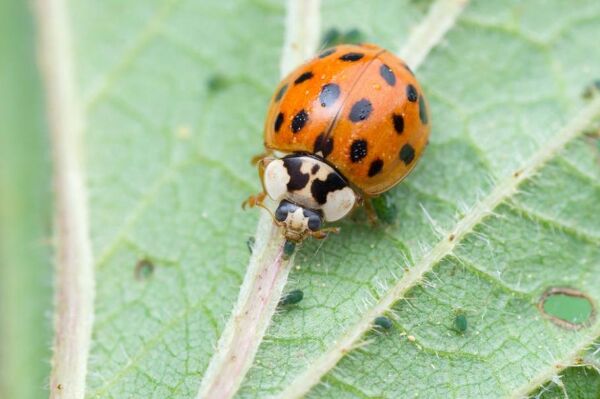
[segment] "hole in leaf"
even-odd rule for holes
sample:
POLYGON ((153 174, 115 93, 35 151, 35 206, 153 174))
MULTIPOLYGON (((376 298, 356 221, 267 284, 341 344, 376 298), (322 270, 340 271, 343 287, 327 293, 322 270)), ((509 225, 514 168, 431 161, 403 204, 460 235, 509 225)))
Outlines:
POLYGON ((588 326, 593 320, 595 316, 595 308, 592 299, 584 293, 575 289, 555 287, 546 291, 542 296, 538 304, 538 308, 543 315, 547 317, 554 323, 564 328, 573 329, 577 329, 588 326))
POLYGON ((134 273, 136 280, 140 281, 144 281, 150 278, 154 271, 154 264, 150 260, 146 259, 142 259, 137 262, 135 267, 135 271, 134 273))

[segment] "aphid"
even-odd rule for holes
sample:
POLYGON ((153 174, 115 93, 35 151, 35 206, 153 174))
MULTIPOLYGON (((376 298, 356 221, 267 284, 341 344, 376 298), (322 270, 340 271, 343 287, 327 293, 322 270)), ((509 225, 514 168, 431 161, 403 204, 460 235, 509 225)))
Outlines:
POLYGON ((251 236, 252 237, 249 237, 246 243, 249 251, 252 255, 254 249, 255 241, 255 237, 251 236))
POLYGON ((272 98, 265 124, 264 137, 266 152, 262 157, 257 157, 263 192, 248 199, 244 205, 261 206, 270 209, 275 223, 283 228, 286 239, 299 243, 308 236, 323 238, 330 232, 338 232, 337 228, 323 228, 323 223, 338 221, 365 202, 388 190, 409 174, 419 159, 428 141, 430 127, 427 103, 419 84, 407 65, 394 55, 375 45, 342 45, 325 50, 313 59, 295 70, 281 82, 272 98), (265 202, 266 197, 275 203, 265 202))
POLYGON ((151 277, 154 271, 154 264, 150 260, 146 259, 140 259, 136 264, 134 272, 135 277, 138 281, 142 281, 146 280, 151 277))
POLYGON ((283 258, 285 259, 289 259, 293 254, 295 250, 296 245, 294 241, 287 240, 286 241, 283 248, 283 258))
POLYGON ((454 330, 459 333, 464 333, 467 329, 467 318, 465 314, 463 313, 459 313, 455 315, 455 316, 453 324, 454 326, 454 330))
POLYGON ((291 291, 282 297, 279 302, 279 306, 283 306, 296 304, 300 302, 303 298, 304 295, 302 290, 298 289, 291 291))
POLYGON ((378 316, 380 317, 376 317, 373 323, 376 326, 381 328, 385 330, 388 330, 392 328, 392 321, 388 318, 384 316, 378 316))

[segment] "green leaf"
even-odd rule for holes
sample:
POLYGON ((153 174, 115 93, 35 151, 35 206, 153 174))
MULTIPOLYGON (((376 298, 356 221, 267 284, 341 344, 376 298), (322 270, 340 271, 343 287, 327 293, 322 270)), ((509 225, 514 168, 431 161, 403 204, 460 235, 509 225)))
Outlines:
MULTIPOLYGON (((279 311, 239 392, 239 397, 296 396, 303 391, 314 397, 513 397, 527 395, 570 365, 600 334, 600 323, 595 319, 576 331, 556 324, 538 311, 538 301, 550 287, 569 287, 585 293, 596 304, 600 299, 600 167, 596 134, 581 134, 600 113, 600 100, 582 94, 600 75, 600 49, 592 39, 600 34, 600 4, 595 1, 479 1, 472 1, 443 38, 428 43, 433 48, 416 72, 430 101, 433 128, 429 148, 415 172, 387 196, 397 208, 396 222, 371 227, 362 213, 341 223, 342 233, 323 242, 308 242, 299 250, 286 292, 302 289, 303 301, 279 311), (384 314, 394 322, 389 331, 371 330, 375 318, 384 314), (467 317, 466 330, 459 334, 452 330, 457 313, 467 317)), ((86 397, 194 397, 236 299, 249 257, 247 239, 254 234, 258 212, 242 212, 240 202, 261 187, 249 158, 262 150, 262 124, 268 100, 277 83, 286 24, 284 2, 260 0, 201 2, 187 0, 96 3, 70 0, 69 9, 77 96, 81 98, 86 180, 96 287, 93 331, 88 366, 86 397)), ((431 11, 451 2, 338 0, 322 2, 322 30, 356 31, 371 41, 398 52, 408 41, 414 49, 449 18, 431 11)))
POLYGON ((32 399, 47 396, 47 377, 49 369, 51 334, 51 322, 48 316, 51 306, 51 269, 50 232, 52 207, 48 144, 43 118, 43 107, 40 82, 35 63, 34 26, 26 2, 16 1, 2 1, 0 5, 0 55, 0 150, 0 398, 32 399))

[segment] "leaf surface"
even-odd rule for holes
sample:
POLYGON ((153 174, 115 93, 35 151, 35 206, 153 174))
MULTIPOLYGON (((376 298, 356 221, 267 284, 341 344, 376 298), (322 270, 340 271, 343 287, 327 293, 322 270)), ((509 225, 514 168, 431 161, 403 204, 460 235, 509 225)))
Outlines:
MULTIPOLYGON (((323 379, 310 395, 317 397, 505 397, 532 391, 556 373, 539 374, 591 343, 598 334, 598 321, 577 331, 563 329, 542 316, 535 305, 542 294, 551 286, 571 286, 600 301, 600 221, 599 217, 600 177, 597 136, 578 134, 598 112, 598 101, 581 97, 586 87, 600 76, 600 48, 590 39, 600 34, 600 4, 581 0, 575 3, 473 1, 417 71, 430 102, 433 127, 430 146, 416 171, 388 195, 400 211, 393 225, 370 227, 362 213, 342 223, 342 233, 325 241, 308 243, 299 251, 288 289, 303 289, 305 300, 277 315, 238 396, 259 397, 281 393, 293 383, 323 379), (395 324, 388 333, 367 332, 368 345, 343 357, 336 370, 318 369, 319 360, 339 350, 345 334, 357 329, 391 287, 403 287, 390 315, 395 324), (468 226, 442 257, 432 255, 458 226, 468 226), (463 335, 450 330, 457 310, 464 310, 469 326, 463 335), (513 188, 509 180, 533 162, 533 173, 513 188), (416 265, 425 277, 402 286, 416 265), (557 137, 567 138, 558 149, 551 146, 557 137), (494 194, 493 209, 482 208, 494 194)), ((284 3, 260 0, 197 2, 185 0, 94 3, 69 0, 78 88, 84 111, 86 168, 96 280, 95 316, 87 382, 87 397, 190 397, 195 394, 236 296, 249 256, 246 239, 253 234, 258 214, 240 210, 240 201, 260 188, 255 170, 247 164, 252 155, 260 152, 262 124, 268 99, 277 82, 285 20, 284 3)), ((322 3, 322 28, 358 29, 371 41, 397 52, 428 13, 429 2, 335 1, 322 3)))

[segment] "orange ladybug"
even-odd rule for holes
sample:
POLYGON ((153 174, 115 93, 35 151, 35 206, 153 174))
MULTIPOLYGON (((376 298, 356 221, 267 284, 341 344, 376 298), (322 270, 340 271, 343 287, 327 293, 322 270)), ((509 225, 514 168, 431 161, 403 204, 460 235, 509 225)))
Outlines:
POLYGON ((284 229, 285 238, 298 243, 308 236, 323 238, 329 232, 337 229, 322 229, 323 223, 339 220, 365 201, 388 190, 409 174, 420 157, 427 143, 430 130, 427 102, 419 84, 408 66, 393 54, 375 45, 341 45, 327 49, 289 74, 280 84, 271 100, 265 124, 264 134, 266 154, 258 159, 259 172, 264 192, 247 199, 246 204, 266 207, 264 201, 267 196, 275 202, 274 221, 284 229))

